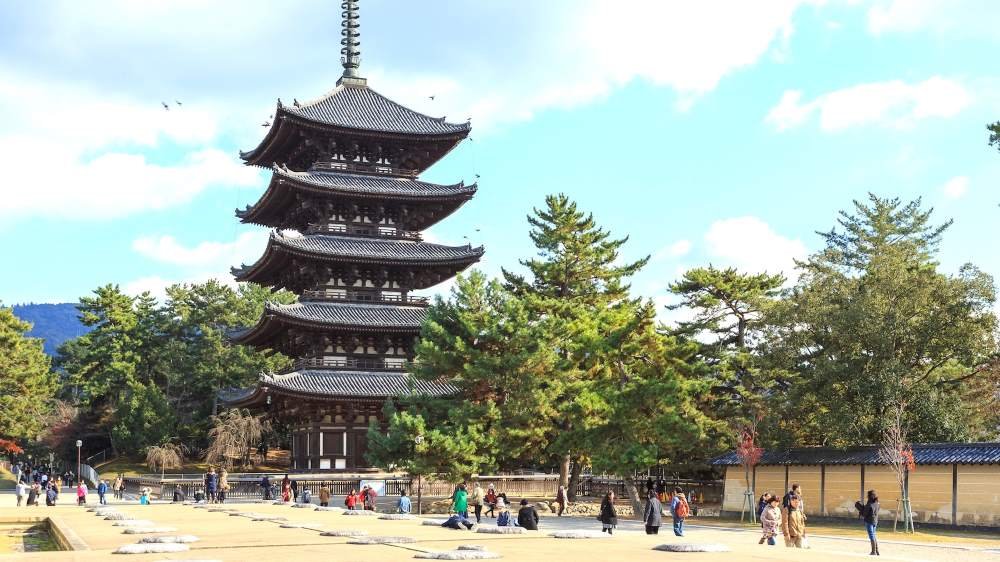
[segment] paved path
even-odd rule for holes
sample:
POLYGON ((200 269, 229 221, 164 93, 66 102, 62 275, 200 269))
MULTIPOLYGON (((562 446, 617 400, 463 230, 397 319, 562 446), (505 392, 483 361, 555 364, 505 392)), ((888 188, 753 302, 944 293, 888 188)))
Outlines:
MULTIPOLYGON (((585 529, 599 530, 599 523, 592 518, 543 516, 540 532, 509 536, 487 535, 420 525, 420 521, 383 521, 373 517, 346 516, 336 513, 292 508, 285 505, 229 503, 224 507, 284 517, 293 522, 316 522, 316 529, 281 528, 275 522, 257 521, 189 506, 162 504, 141 507, 134 502, 116 506, 120 511, 167 526, 176 527, 178 533, 198 535, 202 540, 192 545, 192 552, 172 555, 135 555, 123 560, 209 559, 230 561, 257 560, 363 560, 370 562, 409 560, 419 551, 452 549, 461 544, 482 544, 509 560, 573 562, 668 560, 682 556, 684 560, 732 562, 773 560, 829 562, 867 556, 867 541, 849 538, 811 537, 812 549, 806 551, 757 545, 757 533, 750 530, 691 525, 684 538, 674 537, 667 526, 659 537, 646 536, 637 522, 624 520, 613 537, 601 540, 559 540, 546 536, 553 530, 585 529), (321 537, 317 529, 361 529, 373 535, 400 535, 414 538, 417 543, 400 545, 351 545, 345 537, 321 537), (733 551, 725 554, 669 554, 651 550, 658 543, 723 543, 733 551)), ((52 508, 26 508, 0 507, 0 518, 29 515, 57 516, 89 545, 91 550, 0 557, 0 561, 15 560, 90 561, 107 560, 114 548, 137 541, 139 537, 123 534, 121 528, 69 503, 52 508)), ((883 542, 883 559, 902 561, 951 561, 1000 562, 1000 552, 962 550, 955 546, 904 544, 887 540, 883 542)), ((493 520, 483 520, 484 525, 493 525, 493 520)), ((9 498, 1 497, 1 507, 9 498)))

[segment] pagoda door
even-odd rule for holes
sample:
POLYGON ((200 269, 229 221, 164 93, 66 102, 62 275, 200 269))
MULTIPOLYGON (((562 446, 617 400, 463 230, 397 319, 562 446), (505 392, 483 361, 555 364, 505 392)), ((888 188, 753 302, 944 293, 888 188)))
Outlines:
POLYGON ((367 430, 352 432, 351 437, 352 441, 351 456, 353 463, 353 467, 357 468, 369 466, 364 456, 367 450, 367 430))

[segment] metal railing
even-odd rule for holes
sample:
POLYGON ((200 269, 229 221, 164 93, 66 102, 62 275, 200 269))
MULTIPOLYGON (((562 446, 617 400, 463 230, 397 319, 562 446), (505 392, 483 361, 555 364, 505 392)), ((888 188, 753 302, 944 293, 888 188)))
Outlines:
POLYGON ((81 464, 79 477, 84 479, 92 489, 97 487, 100 479, 98 472, 93 467, 88 464, 81 464))
POLYGON ((409 177, 416 177, 418 174, 418 170, 404 169, 393 166, 389 164, 364 162, 360 161, 321 161, 313 164, 313 168, 319 170, 332 170, 396 176, 409 177))
POLYGON ((297 369, 310 368, 350 368, 385 371, 405 371, 407 367, 407 362, 396 363, 387 361, 383 359, 349 358, 311 357, 304 357, 296 360, 293 367, 297 369))
POLYGON ((400 304, 416 306, 429 306, 429 298, 417 296, 407 296, 391 294, 382 294, 352 291, 319 289, 310 289, 302 292, 301 296, 302 300, 342 301, 347 302, 400 304))
POLYGON ((108 460, 108 453, 111 452, 111 449, 107 448, 95 454, 89 456, 84 459, 83 462, 89 465, 93 465, 102 463, 108 460))

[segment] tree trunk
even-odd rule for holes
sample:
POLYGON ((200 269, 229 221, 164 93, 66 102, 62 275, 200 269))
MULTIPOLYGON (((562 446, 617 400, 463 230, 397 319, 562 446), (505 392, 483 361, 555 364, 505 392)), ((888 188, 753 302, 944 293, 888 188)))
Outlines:
POLYGON ((418 481, 417 498, 417 514, 420 515, 422 514, 422 476, 418 474, 417 477, 418 481))
POLYGON ((624 479, 626 493, 633 510, 633 517, 637 519, 641 518, 643 511, 642 503, 639 494, 636 482, 634 477, 630 476, 624 479))
POLYGON ((559 485, 563 486, 568 487, 569 483, 569 475, 570 469, 571 457, 569 453, 568 453, 561 457, 559 471, 560 469, 559 485))
POLYGON ((578 457, 574 460, 566 490, 567 494, 567 499, 570 501, 575 501, 577 497, 577 491, 584 466, 583 458, 578 457))

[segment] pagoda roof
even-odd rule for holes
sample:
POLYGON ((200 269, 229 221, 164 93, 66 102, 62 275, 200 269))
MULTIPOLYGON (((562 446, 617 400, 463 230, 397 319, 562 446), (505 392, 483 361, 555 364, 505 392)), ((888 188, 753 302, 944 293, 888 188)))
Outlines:
POLYGON ((417 306, 401 306, 317 301, 285 305, 273 303, 266 303, 264 312, 256 325, 248 329, 233 332, 229 334, 230 339, 241 344, 266 347, 273 337, 290 325, 325 331, 407 332, 415 334, 419 332, 423 321, 426 316, 426 308, 417 306))
POLYGON ((315 132, 359 138, 371 138, 394 139, 411 145, 415 142, 424 148, 426 159, 413 171, 418 172, 428 167, 446 154, 471 131, 471 123, 453 123, 417 112, 393 101, 368 87, 363 80, 342 80, 335 88, 320 98, 302 104, 284 105, 279 101, 267 133, 256 148, 240 154, 249 165, 269 166, 276 162, 284 162, 304 137, 316 136, 315 132))
POLYGON ((237 280, 258 282, 284 266, 285 257, 299 256, 326 262, 331 262, 416 265, 448 265, 466 267, 477 261, 485 253, 482 246, 474 248, 470 245, 460 246, 449 246, 424 242, 413 242, 373 237, 362 237, 319 234, 311 234, 296 236, 288 236, 273 230, 264 254, 258 261, 251 265, 232 269, 237 280))
POLYGON ((444 135, 467 134, 472 126, 468 123, 451 123, 446 121, 444 117, 436 118, 414 111, 391 100, 365 85, 342 83, 322 97, 296 106, 278 106, 290 114, 318 124, 375 132, 392 133, 411 135, 444 135))
POLYGON ((267 189, 258 201, 244 210, 237 210, 236 215, 245 223, 253 223, 276 227, 289 226, 280 222, 289 214, 287 210, 299 204, 299 195, 304 193, 327 198, 341 197, 346 198, 402 201, 416 204, 431 203, 445 206, 444 212, 420 220, 417 229, 423 229, 451 213, 474 195, 477 189, 477 184, 467 185, 463 182, 449 185, 437 184, 410 179, 381 175, 372 175, 332 171, 319 171, 297 172, 276 166, 267 189))
POLYGON ((459 389, 449 384, 417 379, 404 372, 341 371, 324 369, 294 371, 282 374, 263 374, 257 386, 224 393, 221 398, 231 407, 251 405, 263 402, 266 393, 284 394, 299 397, 326 399, 347 398, 351 399, 366 398, 381 400, 393 397, 418 395, 427 396, 445 396, 457 393, 459 389))

